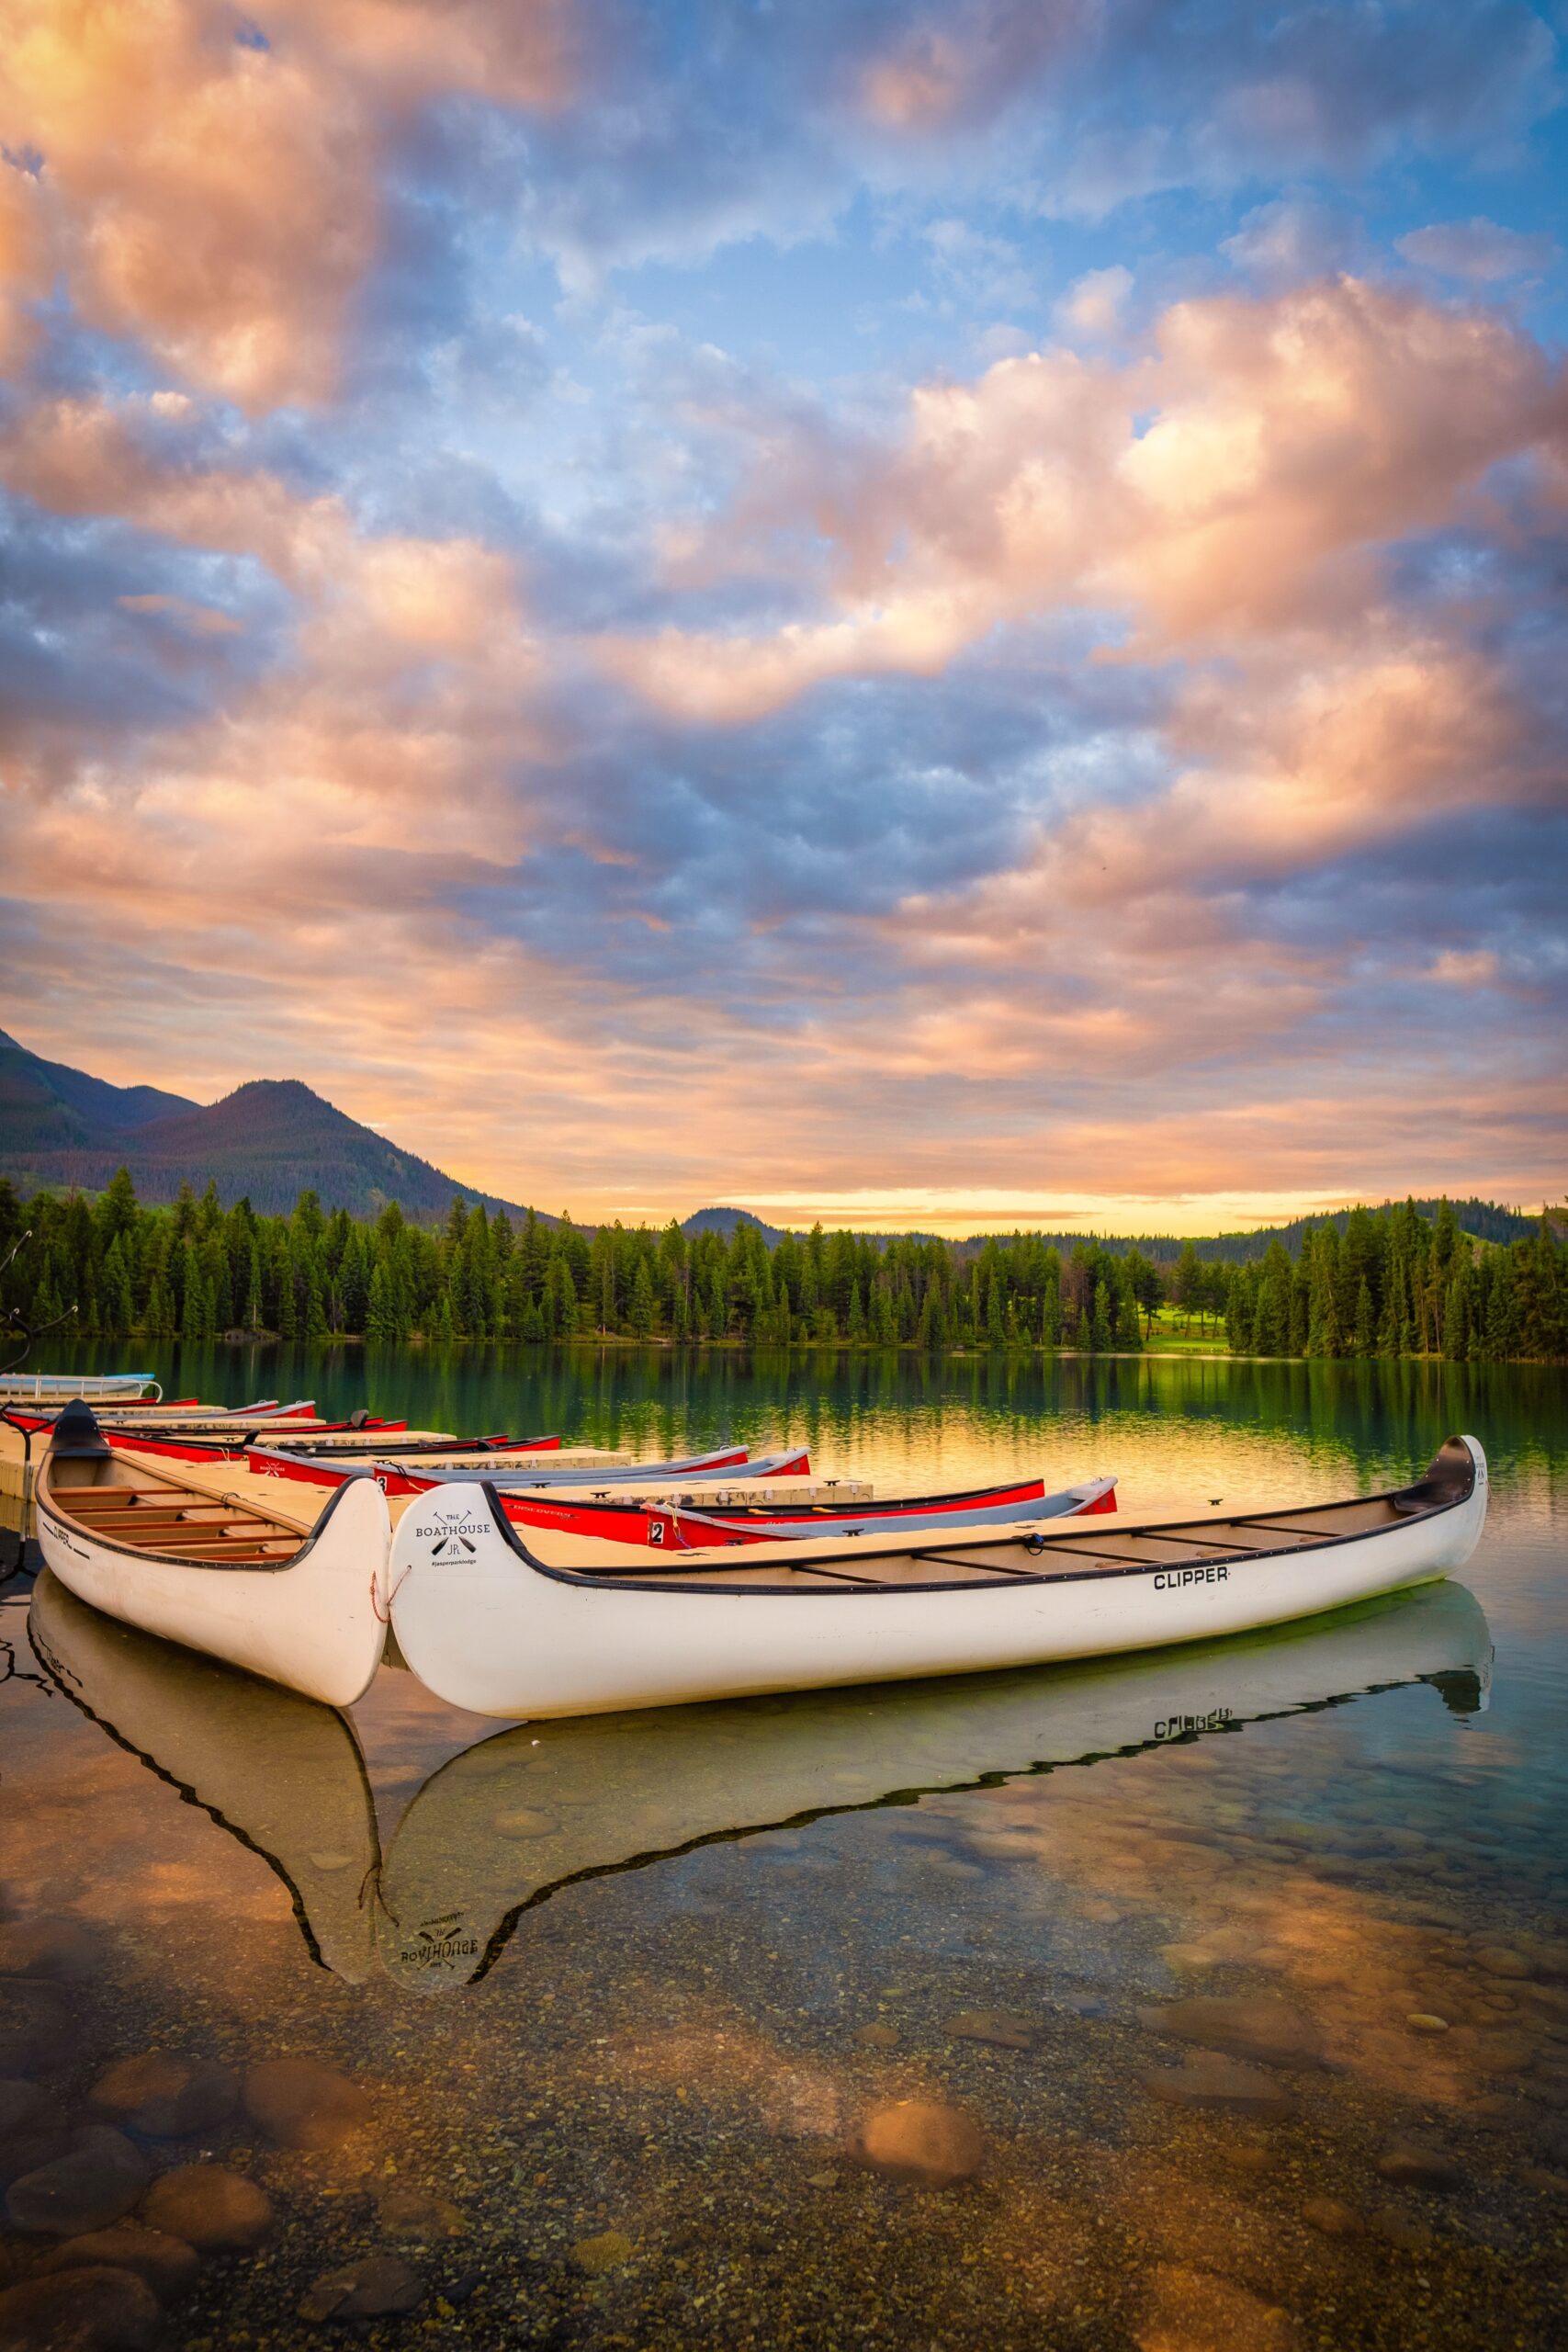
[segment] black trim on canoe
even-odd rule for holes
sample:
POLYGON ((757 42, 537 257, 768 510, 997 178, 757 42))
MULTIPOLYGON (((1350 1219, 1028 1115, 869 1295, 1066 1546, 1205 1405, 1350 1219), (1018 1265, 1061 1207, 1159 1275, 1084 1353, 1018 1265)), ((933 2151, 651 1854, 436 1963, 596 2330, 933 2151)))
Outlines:
MULTIPOLYGON (((222 1562, 159 1552, 145 1546, 126 1544, 98 1534, 49 1502, 47 1487, 41 1480, 34 1497, 37 1512, 78 1542, 88 1541, 128 1560, 174 1566, 195 1571, 211 1570, 217 1573, 284 1573, 299 1565, 321 1536, 349 1487, 347 1482, 334 1490, 313 1527, 306 1532, 285 1528, 285 1533, 299 1532, 299 1547, 286 1559, 222 1562)), ((268 1515, 243 1498, 232 1498, 242 1510, 253 1510, 259 1520, 268 1515)), ((215 1495, 203 1508, 221 1504, 226 1498, 215 1495)))
MULTIPOLYGON (((717 1597, 858 1598, 1015 1589, 1022 1583, 1047 1585, 1168 1573, 1185 1565, 1179 1560, 1048 1571, 994 1571, 995 1583, 979 1586, 973 1578, 914 1584, 877 1583, 865 1577, 865 1569, 875 1558, 908 1556, 919 1547, 908 1544, 869 1553, 865 1548, 789 1564, 803 1572, 836 1576, 843 1571, 865 1579, 853 1585, 837 1581, 820 1588, 798 1585, 723 1584, 723 1577, 735 1577, 739 1565, 733 1557, 714 1564, 713 1581, 649 1577, 634 1567, 589 1572, 551 1566, 532 1554, 501 1505, 501 1491, 489 1480, 479 1484, 495 1524, 512 1549, 534 1571, 558 1582, 610 1590, 634 1584, 637 1590, 717 1597)), ((1346 1503, 1388 1502, 1407 1523, 1439 1515, 1468 1501, 1475 1489, 1475 1460, 1461 1436, 1448 1437, 1421 1479, 1405 1487, 1379 1495, 1348 1498, 1339 1505, 1302 1505, 1220 1522, 1173 1521, 1117 1532, 1122 1539, 1164 1536, 1175 1541, 1204 1524, 1260 1526, 1308 1510, 1344 1508, 1346 1503)), ((1396 1522, 1382 1528, 1319 1537, 1301 1544, 1229 1555, 1239 1564, 1307 1555, 1396 1532, 1396 1522)), ((1007 1535, 980 1537, 964 1548, 976 1551, 1027 1542, 1030 1548, 1072 1550, 1072 1535, 1084 1533, 1077 1521, 1066 1520, 1060 1532, 1037 1531, 1028 1539, 1007 1535)), ((972 1564, 983 1574, 985 1561, 972 1564)))

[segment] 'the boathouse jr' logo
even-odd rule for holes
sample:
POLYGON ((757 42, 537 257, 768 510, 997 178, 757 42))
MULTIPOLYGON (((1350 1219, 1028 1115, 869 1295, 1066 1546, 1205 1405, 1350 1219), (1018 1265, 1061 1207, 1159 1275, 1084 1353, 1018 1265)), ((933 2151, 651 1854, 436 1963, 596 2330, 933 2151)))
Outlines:
POLYGON ((456 1511, 434 1510, 431 1522, 415 1527, 415 1536, 421 1540, 435 1539, 430 1555, 432 1560, 454 1560, 476 1555, 478 1547, 473 1538, 478 1531, 472 1512, 468 1508, 456 1511))

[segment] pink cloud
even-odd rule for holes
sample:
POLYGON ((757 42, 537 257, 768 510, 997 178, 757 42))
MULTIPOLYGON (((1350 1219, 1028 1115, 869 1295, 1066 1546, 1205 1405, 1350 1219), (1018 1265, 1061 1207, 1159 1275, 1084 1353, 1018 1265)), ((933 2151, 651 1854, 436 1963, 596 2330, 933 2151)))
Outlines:
POLYGON ((923 134, 982 125, 1045 64, 1080 45, 1090 30, 1094 13, 1079 0, 956 0, 956 5, 917 12, 887 45, 861 66, 856 97, 862 113, 878 129, 898 134, 923 134))
MULTIPOLYGON (((570 14, 562 0, 524 0, 502 11, 468 0, 280 0, 268 13, 276 47, 238 41, 233 10, 218 0, 12 0, 0 54, 0 141, 44 158, 42 220, 37 224, 84 317, 100 329, 138 336, 168 369, 255 413, 284 401, 320 403, 334 390, 351 300, 381 246, 381 175, 401 113, 438 90, 482 90, 505 102, 547 107, 563 101, 571 78, 570 14)), ((0 266, 13 297, 37 289, 38 266, 0 220, 0 266)))
MULTIPOLYGON (((1491 466, 1562 431, 1562 396, 1537 345, 1505 322, 1478 312, 1436 307, 1400 291, 1343 277, 1266 299, 1209 298, 1176 304, 1156 322, 1149 350, 1123 364, 1089 363, 1059 348, 1000 361, 975 381, 930 383, 914 390, 899 439, 847 484, 836 468, 819 493, 820 451, 807 440, 782 468, 772 450, 770 495, 778 519, 810 513, 834 556, 829 607, 761 638, 678 630, 607 645, 604 655, 622 676, 662 707, 723 723, 753 717, 829 676, 897 670, 928 674, 1001 621, 1080 608, 1118 616, 1146 651, 1320 621, 1374 594, 1382 544, 1450 521, 1491 466)), ((768 502, 760 493, 746 504, 749 534, 768 502)))

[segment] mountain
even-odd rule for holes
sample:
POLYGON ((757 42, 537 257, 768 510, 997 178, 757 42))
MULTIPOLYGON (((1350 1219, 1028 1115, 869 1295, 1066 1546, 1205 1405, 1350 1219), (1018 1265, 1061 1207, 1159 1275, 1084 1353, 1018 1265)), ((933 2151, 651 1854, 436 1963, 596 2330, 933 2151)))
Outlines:
POLYGON ((445 1216, 455 1194, 520 1218, 526 1211, 455 1179, 351 1118, 298 1080, 254 1080, 209 1107, 149 1087, 118 1088, 63 1065, 44 1061, 7 1037, 0 1053, 0 1172, 27 1193, 45 1186, 100 1191, 123 1163, 129 1170, 140 1198, 150 1205, 173 1201, 184 1182, 199 1193, 212 1180, 226 1206, 243 1195, 263 1215, 289 1211, 302 1189, 315 1189, 329 1213, 341 1205, 359 1216, 374 1216, 393 1198, 414 1221, 431 1222, 445 1216))
POLYGON ((66 1148, 86 1145, 101 1134, 139 1129, 152 1121, 199 1108, 183 1097, 144 1086, 120 1088, 66 1066, 37 1057, 0 1030, 0 1135, 6 1156, 31 1149, 66 1148))

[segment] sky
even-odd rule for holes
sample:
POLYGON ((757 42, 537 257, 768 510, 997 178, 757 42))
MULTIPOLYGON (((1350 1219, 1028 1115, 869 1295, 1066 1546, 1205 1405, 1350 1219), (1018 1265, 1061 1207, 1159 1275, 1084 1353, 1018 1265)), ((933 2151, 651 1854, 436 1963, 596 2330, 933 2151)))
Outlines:
POLYGON ((784 1223, 1204 1232, 1413 1190, 1538 1204, 1568 1185, 1568 628, 1567 7, 1500 0, 0 0, 0 1023, 46 1057, 209 1101, 252 1077, 296 1077, 467 1182, 592 1222, 733 1202, 784 1223))

